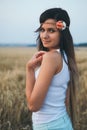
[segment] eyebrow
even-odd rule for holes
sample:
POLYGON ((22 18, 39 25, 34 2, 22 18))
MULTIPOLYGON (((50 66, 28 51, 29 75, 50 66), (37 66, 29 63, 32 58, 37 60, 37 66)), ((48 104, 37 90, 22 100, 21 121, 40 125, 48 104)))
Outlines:
MULTIPOLYGON (((48 27, 47 30, 54 29, 52 30, 56 30, 56 28, 52 27, 48 27)), ((45 29, 45 28, 41 26, 40 29, 45 29)))

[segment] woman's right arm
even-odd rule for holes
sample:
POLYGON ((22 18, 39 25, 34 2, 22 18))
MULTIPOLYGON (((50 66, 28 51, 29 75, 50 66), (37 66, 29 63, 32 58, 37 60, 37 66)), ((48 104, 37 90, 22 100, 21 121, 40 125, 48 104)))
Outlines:
POLYGON ((26 65, 26 95, 28 106, 29 107, 30 98, 34 87, 35 81, 35 68, 40 65, 42 60, 43 54, 47 53, 43 51, 39 51, 41 52, 38 52, 30 59, 26 65))

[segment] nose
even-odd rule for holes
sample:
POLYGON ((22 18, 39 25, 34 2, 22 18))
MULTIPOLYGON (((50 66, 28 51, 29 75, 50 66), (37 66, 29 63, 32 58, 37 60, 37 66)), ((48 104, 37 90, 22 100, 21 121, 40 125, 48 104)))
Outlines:
POLYGON ((43 34, 43 39, 48 39, 49 37, 49 35, 47 31, 46 30, 43 34))

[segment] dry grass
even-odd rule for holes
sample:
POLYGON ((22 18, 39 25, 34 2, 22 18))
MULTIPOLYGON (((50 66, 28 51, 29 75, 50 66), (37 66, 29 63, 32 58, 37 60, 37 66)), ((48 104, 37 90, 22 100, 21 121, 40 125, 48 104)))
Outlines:
MULTIPOLYGON (((37 50, 34 48, 0 48, 0 130, 31 130, 31 114, 27 107, 25 93, 25 66, 27 62, 34 53, 37 50)), ((87 130, 87 93, 87 82, 86 84, 87 76, 87 48, 77 48, 76 50, 76 54, 77 62, 79 70, 80 78, 80 85, 79 96, 79 100, 78 105, 80 109, 80 114, 79 118, 80 124, 80 128, 77 128, 77 130, 87 130)))
POLYGON ((87 79, 87 48, 78 48, 77 47, 76 52, 77 63, 79 71, 80 80, 79 93, 78 91, 79 95, 79 98, 78 96, 79 100, 79 101, 77 105, 78 105, 80 110, 79 115, 80 115, 79 118, 80 128, 77 130, 87 130, 87 81, 86 83, 87 79))

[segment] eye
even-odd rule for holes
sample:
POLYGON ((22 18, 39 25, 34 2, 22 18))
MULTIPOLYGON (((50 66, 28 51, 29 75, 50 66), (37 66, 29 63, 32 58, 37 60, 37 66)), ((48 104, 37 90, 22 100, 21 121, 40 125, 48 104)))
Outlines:
POLYGON ((40 32, 44 32, 45 30, 46 29, 42 28, 41 27, 40 32))
POLYGON ((51 27, 48 31, 51 33, 55 32, 56 31, 52 28, 51 27))

